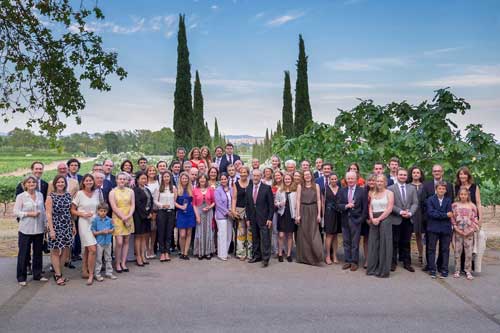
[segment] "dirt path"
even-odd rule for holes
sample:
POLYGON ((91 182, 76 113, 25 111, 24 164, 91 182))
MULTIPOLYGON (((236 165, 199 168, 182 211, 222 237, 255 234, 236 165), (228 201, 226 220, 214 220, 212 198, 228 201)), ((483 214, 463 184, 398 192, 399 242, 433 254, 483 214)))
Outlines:
MULTIPOLYGON (((19 177, 17 176, 22 176, 30 172, 30 168, 25 168, 21 169, 18 169, 15 171, 7 173, 1 174, 0 173, 0 177, 10 176, 14 176, 19 177)), ((62 162, 62 163, 66 163, 67 160, 61 160, 59 161, 55 161, 45 165, 44 170, 45 171, 57 170, 57 165, 62 162)), ((97 158, 93 157, 84 157, 86 158, 81 158, 78 160, 82 163, 83 163, 95 160, 97 158)))

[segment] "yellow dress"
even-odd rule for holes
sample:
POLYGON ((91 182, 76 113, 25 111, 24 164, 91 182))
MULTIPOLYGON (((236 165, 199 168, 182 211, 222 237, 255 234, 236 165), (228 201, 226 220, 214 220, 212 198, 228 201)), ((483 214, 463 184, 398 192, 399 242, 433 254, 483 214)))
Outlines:
MULTIPOLYGON (((124 214, 129 214, 131 207, 131 199, 133 191, 128 188, 119 189, 121 188, 114 188, 114 195, 117 208, 124 214)), ((134 224, 132 218, 130 218, 130 227, 127 227, 121 219, 113 212, 112 218, 114 225, 114 229, 113 236, 126 236, 134 232, 134 224)))

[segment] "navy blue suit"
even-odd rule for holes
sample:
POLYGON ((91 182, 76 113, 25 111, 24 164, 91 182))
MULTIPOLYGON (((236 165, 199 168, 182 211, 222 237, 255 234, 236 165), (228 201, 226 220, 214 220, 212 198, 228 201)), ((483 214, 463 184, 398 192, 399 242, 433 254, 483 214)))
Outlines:
POLYGON ((348 201, 349 187, 345 187, 340 190, 339 195, 340 195, 338 207, 341 212, 342 229, 344 249, 345 259, 346 263, 350 263, 358 265, 359 259, 359 246, 361 227, 362 222, 366 220, 368 215, 368 210, 367 197, 365 189, 356 185, 355 188, 353 198, 354 204, 354 208, 346 208, 348 201))
MULTIPOLYGON (((231 164, 228 160, 228 157, 225 153, 222 157, 219 167, 219 173, 227 173, 227 167, 230 163, 231 164)), ((232 163, 234 164, 235 161, 240 160, 240 156, 235 154, 232 154, 232 163)))
POLYGON ((452 233, 452 227, 450 218, 446 214, 452 211, 452 202, 450 198, 444 197, 440 205, 437 195, 433 195, 427 199, 426 204, 427 228, 426 233, 427 241, 426 252, 428 260, 427 264, 429 269, 429 272, 434 275, 436 274, 436 246, 439 241, 439 254, 442 259, 440 263, 438 259, 438 265, 437 269, 446 277, 448 274, 449 250, 452 233))

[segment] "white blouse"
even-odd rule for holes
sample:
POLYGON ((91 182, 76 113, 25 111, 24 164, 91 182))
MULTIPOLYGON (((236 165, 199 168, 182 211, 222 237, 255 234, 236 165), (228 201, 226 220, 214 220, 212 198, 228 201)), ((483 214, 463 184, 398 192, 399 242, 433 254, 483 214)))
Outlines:
POLYGON ((170 208, 166 208, 169 209, 175 209, 174 193, 170 192, 168 188, 165 188, 164 192, 159 192, 159 190, 156 190, 153 195, 154 199, 154 202, 157 207, 160 207, 164 205, 169 205, 170 208))
POLYGON ((32 198, 29 193, 26 191, 19 194, 16 198, 14 209, 14 214, 20 219, 19 224, 19 232, 28 235, 40 234, 44 233, 46 226, 47 220, 45 212, 45 208, 43 196, 39 191, 35 191, 36 197, 35 202, 32 198), (37 211, 41 213, 36 217, 31 217, 27 216, 27 213, 37 211))

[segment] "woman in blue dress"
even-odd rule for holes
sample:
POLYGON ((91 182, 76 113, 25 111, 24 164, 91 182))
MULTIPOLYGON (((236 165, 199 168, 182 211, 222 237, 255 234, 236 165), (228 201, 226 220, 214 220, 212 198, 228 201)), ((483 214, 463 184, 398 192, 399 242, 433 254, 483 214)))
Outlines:
POLYGON ((191 241, 192 234, 192 230, 196 225, 196 218, 195 211, 192 204, 193 200, 192 186, 190 181, 189 176, 186 172, 182 172, 179 178, 177 201, 175 205, 177 209, 177 216, 176 225, 179 231, 179 239, 181 252, 180 259, 189 260, 188 253, 191 241))

